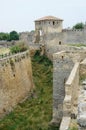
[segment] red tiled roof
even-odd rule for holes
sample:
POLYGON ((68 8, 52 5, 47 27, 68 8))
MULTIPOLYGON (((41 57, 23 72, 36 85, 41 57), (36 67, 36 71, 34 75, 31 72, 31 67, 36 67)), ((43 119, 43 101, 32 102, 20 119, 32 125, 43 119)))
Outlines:
POLYGON ((63 21, 62 19, 52 16, 46 16, 44 17, 43 17, 39 19, 35 20, 35 23, 37 21, 41 21, 50 20, 63 21))

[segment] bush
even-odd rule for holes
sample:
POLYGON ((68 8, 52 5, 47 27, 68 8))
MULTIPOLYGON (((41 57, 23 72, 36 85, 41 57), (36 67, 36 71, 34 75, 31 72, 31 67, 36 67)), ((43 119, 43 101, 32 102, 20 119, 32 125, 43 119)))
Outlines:
POLYGON ((28 49, 26 45, 24 44, 26 43, 19 43, 19 44, 14 46, 10 48, 11 53, 15 53, 22 52, 26 51, 28 49))
POLYGON ((52 65, 51 59, 50 61, 46 56, 47 55, 40 56, 40 51, 38 49, 35 53, 34 58, 39 64, 42 63, 43 63, 47 66, 51 64, 52 65))

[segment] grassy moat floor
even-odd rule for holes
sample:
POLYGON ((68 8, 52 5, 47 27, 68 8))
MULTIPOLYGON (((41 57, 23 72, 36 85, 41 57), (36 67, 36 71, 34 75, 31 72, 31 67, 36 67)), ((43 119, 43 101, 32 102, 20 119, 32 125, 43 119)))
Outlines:
POLYGON ((33 58, 32 56, 32 63, 33 75, 34 83, 36 87, 35 91, 34 89, 34 94, 24 102, 23 103, 19 103, 15 109, 8 115, 4 117, 4 119, 0 121, 0 130, 58 130, 56 129, 58 128, 49 126, 49 122, 51 121, 52 117, 52 85, 52 80, 53 66, 51 62, 44 56, 39 56, 37 52, 33 58))

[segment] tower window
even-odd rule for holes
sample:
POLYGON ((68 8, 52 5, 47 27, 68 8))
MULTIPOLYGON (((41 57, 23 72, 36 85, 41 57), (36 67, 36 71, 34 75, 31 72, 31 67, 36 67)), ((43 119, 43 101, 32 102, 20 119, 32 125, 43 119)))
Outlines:
POLYGON ((53 20, 53 25, 55 25, 55 22, 53 20))
POLYGON ((61 41, 59 41, 59 45, 61 45, 61 41))

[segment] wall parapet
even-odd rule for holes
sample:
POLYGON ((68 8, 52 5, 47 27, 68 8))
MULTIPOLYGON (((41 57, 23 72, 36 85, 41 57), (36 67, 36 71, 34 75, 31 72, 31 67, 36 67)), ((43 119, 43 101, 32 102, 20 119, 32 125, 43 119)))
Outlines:
POLYGON ((71 120, 70 122, 72 116, 75 115, 76 117, 77 112, 76 107, 78 100, 78 94, 79 80, 79 62, 75 63, 75 64, 72 70, 66 83, 65 84, 65 97, 63 103, 63 116, 62 121, 60 126, 60 130, 66 130, 66 128, 69 128, 70 124, 71 120), (63 127, 63 123, 64 125, 64 129, 62 129, 63 127), (65 122, 64 120, 65 118, 65 122))
POLYGON ((77 103, 78 94, 77 91, 78 93, 79 79, 79 63, 78 62, 76 63, 75 64, 72 70, 66 83, 65 84, 65 96, 63 105, 64 117, 65 115, 65 111, 66 113, 68 111, 68 107, 70 109, 70 113, 68 113, 68 115, 65 116, 70 116, 70 114, 73 114, 74 113, 73 109, 75 108, 71 108, 71 109, 67 106, 66 107, 66 103, 70 101, 70 103, 71 107, 74 107, 77 103), (76 90, 75 92, 74 94, 74 90, 76 90), (68 98, 69 97, 71 98, 68 98))
POLYGON ((60 126, 60 129, 58 130, 68 130, 69 129, 70 121, 71 123, 71 118, 69 117, 63 117, 62 122, 60 126))
POLYGON ((80 32, 84 31, 84 29, 63 29, 62 32, 80 32))
POLYGON ((27 51, 15 54, 7 55, 6 55, 2 58, 0 60, 0 66, 6 65, 5 64, 10 62, 12 60, 15 62, 22 60, 20 59, 24 59, 24 58, 29 56, 29 50, 27 50, 27 51))
POLYGON ((53 118, 51 122, 56 124, 57 125, 61 122, 63 115, 63 102, 65 95, 65 89, 64 84, 65 86, 66 79, 68 79, 70 73, 74 65, 72 58, 71 59, 67 52, 65 51, 61 51, 57 53, 54 53, 53 56, 53 118))

